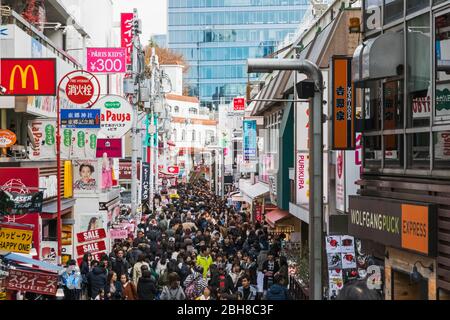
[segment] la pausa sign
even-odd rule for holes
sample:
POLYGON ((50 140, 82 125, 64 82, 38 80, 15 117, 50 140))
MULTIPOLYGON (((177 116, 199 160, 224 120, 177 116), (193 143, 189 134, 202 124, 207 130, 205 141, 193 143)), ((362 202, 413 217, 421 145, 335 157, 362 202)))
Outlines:
POLYGON ((109 138, 121 138, 131 129, 133 121, 133 110, 131 104, 127 100, 120 96, 110 95, 111 96, 106 96, 99 101, 99 104, 101 108, 101 128, 100 132, 107 136, 109 138))

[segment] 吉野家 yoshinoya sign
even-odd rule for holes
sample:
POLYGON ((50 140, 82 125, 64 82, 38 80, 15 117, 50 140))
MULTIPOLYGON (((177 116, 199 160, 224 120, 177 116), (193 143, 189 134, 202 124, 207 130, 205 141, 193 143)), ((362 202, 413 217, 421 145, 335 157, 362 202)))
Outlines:
POLYGON ((87 71, 95 73, 126 73, 127 55, 127 48, 87 48, 87 71))
POLYGON ((100 132, 107 136, 109 138, 121 138, 131 129, 133 121, 133 110, 131 104, 127 100, 122 97, 114 95, 106 96, 99 100, 98 104, 101 109, 101 128, 100 132))
POLYGON ((437 246, 437 225, 436 206, 429 204, 406 203, 404 202, 384 199, 368 197, 356 196, 349 196, 349 210, 350 212, 348 230, 350 235, 363 239, 369 239, 384 244, 384 245, 409 250, 430 256, 436 256, 437 246))
POLYGON ((38 59, 0 59, 0 67, 1 73, 0 84, 7 90, 3 95, 10 96, 56 96, 56 58, 40 58, 38 59))
POLYGON ((69 129, 100 129, 100 109, 62 109, 60 113, 61 117, 61 127, 69 129))
POLYGON ((55 295, 58 287, 58 274, 52 274, 40 273, 31 271, 19 270, 10 270, 9 275, 6 280, 6 285, 7 289, 16 291, 29 292, 46 295, 55 295))
POLYGON ((4 227, 0 225, 0 251, 14 252, 17 253, 29 254, 30 253, 33 235, 33 230, 27 230, 15 229, 8 227, 4 227))
POLYGON ((355 128, 355 120, 356 116, 355 107, 355 103, 354 85, 352 81, 352 70, 351 66, 352 58, 346 57, 338 57, 336 56, 332 58, 332 89, 333 123, 332 146, 333 150, 355 150, 355 128))

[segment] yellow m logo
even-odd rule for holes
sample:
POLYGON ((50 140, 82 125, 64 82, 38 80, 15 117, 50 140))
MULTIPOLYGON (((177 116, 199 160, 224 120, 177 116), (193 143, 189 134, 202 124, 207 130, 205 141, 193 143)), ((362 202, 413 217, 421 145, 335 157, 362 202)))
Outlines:
POLYGON ((27 79, 29 71, 31 70, 33 78, 34 86, 34 90, 39 90, 39 83, 36 70, 35 70, 34 66, 30 65, 26 66, 25 71, 20 65, 16 65, 13 69, 11 73, 10 82, 10 91, 13 91, 15 86, 15 79, 16 71, 19 70, 21 77, 22 90, 23 88, 24 90, 27 86, 27 79))

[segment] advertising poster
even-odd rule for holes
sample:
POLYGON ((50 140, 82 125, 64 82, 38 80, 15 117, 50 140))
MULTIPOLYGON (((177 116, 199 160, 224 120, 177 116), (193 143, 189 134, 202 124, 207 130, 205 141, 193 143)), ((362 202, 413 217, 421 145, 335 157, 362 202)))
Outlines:
POLYGON ((356 268, 356 261, 355 254, 354 252, 352 253, 342 253, 342 259, 341 257, 342 264, 342 268, 345 269, 352 269, 356 268))
POLYGON ((90 192, 98 190, 99 185, 99 168, 97 160, 78 160, 73 162, 73 168, 74 191, 78 192, 81 191, 86 191, 90 192))
POLYGON ((25 254, 29 254, 31 249, 33 234, 33 230, 22 230, 14 228, 11 228, 6 225, 4 226, 0 225, 0 251, 14 252, 19 253, 25 254))
POLYGON ((343 235, 345 236, 341 236, 341 252, 346 253, 354 253, 355 251, 355 241, 353 236, 343 235))
POLYGON ((342 254, 340 253, 329 253, 327 254, 328 264, 328 268, 331 269, 342 269, 342 254))
POLYGON ((343 287, 344 285, 343 276, 343 272, 342 268, 337 270, 329 270, 329 299, 332 300, 336 299, 340 291, 343 287))
POLYGON ((105 229, 106 225, 105 217, 101 214, 93 214, 89 215, 81 215, 80 220, 79 233, 88 231, 101 229, 105 229))
POLYGON ((296 171, 297 175, 296 179, 297 189, 297 204, 305 204, 309 203, 309 157, 308 153, 301 152, 297 152, 297 156, 296 163, 297 169, 296 171))
POLYGON ((104 191, 108 190, 112 187, 113 169, 113 160, 108 158, 104 156, 102 161, 101 172, 101 190, 104 191))
POLYGON ((21 270, 10 270, 9 275, 6 281, 6 285, 9 290, 20 291, 24 291, 33 292, 38 294, 49 295, 56 295, 58 287, 58 275, 54 274, 40 273, 31 271, 21 270))
POLYGON ((244 161, 256 160, 257 156, 257 124, 256 120, 244 120, 243 129, 243 137, 244 161))
POLYGON ((326 252, 329 253, 336 253, 341 252, 341 236, 327 236, 326 239, 326 252))
POLYGON ((337 210, 343 212, 341 213, 345 213, 346 209, 345 204, 346 199, 345 196, 345 164, 344 166, 345 158, 345 152, 343 151, 337 151, 336 154, 336 208, 337 210))
POLYGON ((52 264, 57 265, 57 263, 58 243, 55 241, 42 241, 41 246, 41 260, 50 264, 52 264))

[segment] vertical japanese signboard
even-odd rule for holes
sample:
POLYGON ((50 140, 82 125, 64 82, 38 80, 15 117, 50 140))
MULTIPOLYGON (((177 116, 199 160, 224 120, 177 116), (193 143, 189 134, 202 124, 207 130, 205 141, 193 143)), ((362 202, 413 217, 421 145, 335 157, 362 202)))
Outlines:
POLYGON ((126 49, 126 63, 127 65, 131 64, 132 42, 132 37, 133 17, 133 13, 121 13, 121 47, 126 49))
POLYGON ((256 160, 257 154, 257 131, 256 133, 257 124, 256 120, 244 120, 243 129, 243 136, 244 142, 243 146, 244 150, 244 161, 251 161, 256 160))
POLYGON ((332 146, 333 150, 355 150, 355 105, 354 86, 352 82, 351 73, 352 72, 351 65, 352 59, 348 57, 339 57, 335 56, 332 60, 332 84, 333 122, 332 146))
POLYGON ((142 186, 141 191, 142 189, 142 194, 141 196, 142 202, 145 202, 149 200, 149 195, 150 187, 149 183, 150 175, 150 164, 146 162, 143 162, 142 165, 142 186))

